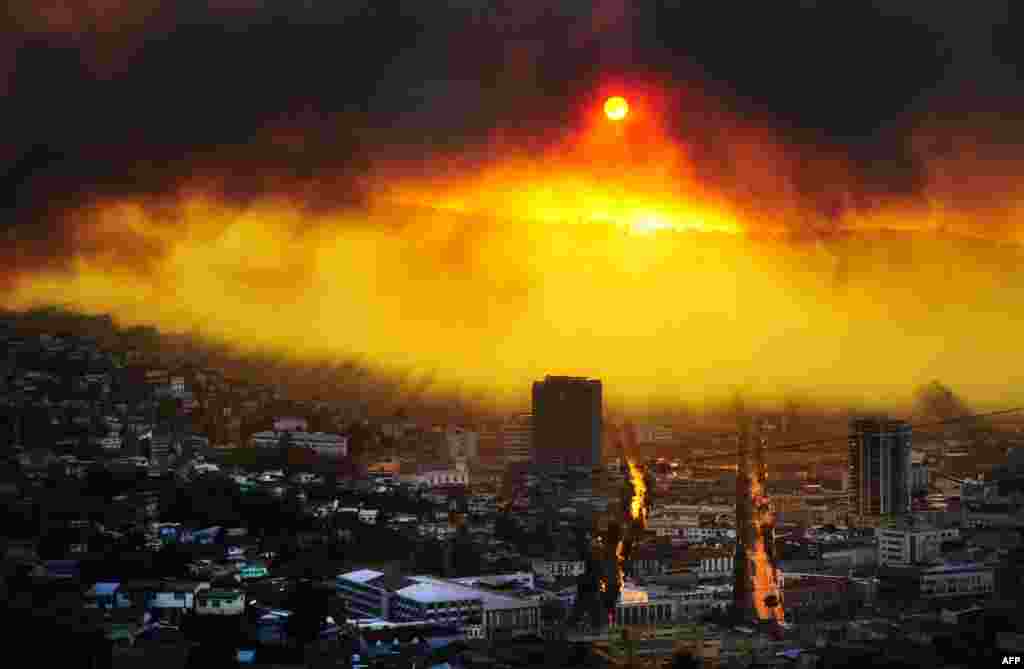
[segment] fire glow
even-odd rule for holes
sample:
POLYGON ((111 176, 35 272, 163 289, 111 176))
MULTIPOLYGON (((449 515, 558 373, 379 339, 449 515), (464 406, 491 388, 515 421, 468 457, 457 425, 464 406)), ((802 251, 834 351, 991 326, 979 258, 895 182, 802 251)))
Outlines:
MULTIPOLYGON (((481 395, 500 408, 521 406, 530 383, 556 368, 603 379, 612 404, 626 408, 665 406, 727 397, 739 385, 756 397, 808 392, 821 401, 899 403, 923 382, 942 377, 981 405, 1015 401, 1003 387, 994 388, 988 371, 1015 357, 1024 326, 1014 307, 1024 284, 1015 220, 1019 206, 1005 188, 990 191, 999 205, 971 212, 957 205, 956 190, 965 167, 944 164, 927 205, 894 202, 842 216, 817 242, 792 241, 788 231, 811 234, 815 215, 788 199, 780 151, 738 132, 730 135, 739 181, 783 198, 757 207, 698 173, 686 147, 662 131, 638 101, 625 123, 610 123, 595 104, 596 119, 559 144, 534 152, 495 141, 482 164, 469 166, 427 155, 421 167, 382 159, 365 179, 366 203, 358 207, 314 210, 305 205, 330 183, 275 188, 242 207, 210 183, 191 183, 157 206, 143 199, 103 199, 66 217, 78 253, 64 265, 22 273, 2 297, 3 307, 18 309, 57 303, 88 313, 110 313, 122 325, 153 325, 169 331, 191 332, 250 351, 281 354, 303 360, 359 360, 381 374, 431 382, 431 391, 481 395), (972 344, 977 331, 990 333, 983 348, 972 344), (960 233, 993 238, 990 242, 964 240, 960 233)), ((1023 379, 1007 378, 1006 388, 1023 388, 1023 379)))
POLYGON ((646 529, 647 519, 647 489, 643 473, 633 460, 629 459, 627 461, 633 493, 630 503, 630 508, 632 520, 642 529, 646 529))
MULTIPOLYGON (((629 485, 630 497, 628 501, 629 511, 629 516, 617 543, 615 552, 616 566, 617 592, 621 593, 624 583, 624 571, 625 563, 628 558, 628 547, 634 539, 634 533, 646 529, 648 509, 647 492, 646 482, 642 471, 632 458, 625 457, 629 475, 629 485)), ((634 448, 635 435, 631 425, 626 425, 625 430, 625 437, 634 448)))

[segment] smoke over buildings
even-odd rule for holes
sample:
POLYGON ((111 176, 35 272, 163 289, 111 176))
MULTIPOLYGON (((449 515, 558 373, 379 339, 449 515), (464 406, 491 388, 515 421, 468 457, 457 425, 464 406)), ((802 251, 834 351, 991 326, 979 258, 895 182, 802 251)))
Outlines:
POLYGON ((1007 96, 1020 85, 1006 70, 1021 60, 994 10, 962 24, 926 6, 809 8, 802 3, 774 3, 739 26, 730 2, 683 10, 566 3, 549 12, 505 4, 423 9, 397 3, 146 2, 14 3, 0 43, 0 80, 10 120, 0 131, 0 194, 7 213, 0 224, 0 306, 22 309, 58 302, 89 314, 111 314, 119 324, 198 333, 212 342, 295 359, 359 360, 377 374, 403 379, 403 392, 415 397, 455 389, 502 404, 523 404, 518 390, 550 368, 581 369, 620 390, 612 404, 653 405, 723 396, 753 375, 765 395, 795 392, 843 402, 904 400, 921 381, 939 376, 982 403, 995 398, 981 371, 1014 354, 1023 321, 1012 309, 1022 285, 1018 193, 1024 165, 1023 132, 1007 96), (634 99, 639 121, 619 142, 604 133, 591 114, 610 87, 634 99), (880 388, 868 362, 886 364, 894 381, 880 388), (996 333, 984 351, 969 344, 978 330, 996 333), (810 51, 826 77, 806 72, 810 51), (870 54, 861 47, 862 34, 875 35, 870 54), (737 42, 763 54, 752 63, 737 42), (956 96, 965 80, 984 84, 956 96))

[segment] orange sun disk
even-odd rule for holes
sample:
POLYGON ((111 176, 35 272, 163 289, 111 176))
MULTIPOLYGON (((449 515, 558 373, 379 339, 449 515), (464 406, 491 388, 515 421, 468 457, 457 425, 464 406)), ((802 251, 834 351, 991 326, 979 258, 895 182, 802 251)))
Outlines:
POLYGON ((629 110, 629 106, 626 100, 620 96, 614 96, 607 99, 604 104, 604 112, 608 119, 614 121, 622 121, 627 115, 629 110))

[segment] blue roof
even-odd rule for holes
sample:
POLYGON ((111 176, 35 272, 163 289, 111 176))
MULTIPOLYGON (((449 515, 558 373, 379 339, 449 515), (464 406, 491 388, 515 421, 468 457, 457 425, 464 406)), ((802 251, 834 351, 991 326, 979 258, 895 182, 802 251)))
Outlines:
POLYGON ((114 593, 119 589, 121 584, 118 582, 100 582, 95 584, 95 593, 99 596, 116 594, 114 593))

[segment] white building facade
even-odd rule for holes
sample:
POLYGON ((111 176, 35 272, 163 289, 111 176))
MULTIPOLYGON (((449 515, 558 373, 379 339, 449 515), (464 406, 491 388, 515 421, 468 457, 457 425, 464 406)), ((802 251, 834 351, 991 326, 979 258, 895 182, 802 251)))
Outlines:
POLYGON ((878 565, 883 566, 905 566, 928 563, 938 559, 942 542, 959 539, 960 534, 957 528, 898 529, 880 528, 877 533, 878 541, 878 565))
POLYGON ((540 623, 539 600, 500 594, 484 588, 476 588, 453 581, 427 576, 412 576, 388 575, 371 570, 361 570, 337 576, 335 589, 355 616, 378 618, 395 622, 408 622, 419 621, 468 628, 478 624, 487 638, 499 633, 536 633, 540 623))
POLYGON ((920 571, 920 593, 922 598, 931 599, 958 596, 982 596, 992 594, 994 589, 994 568, 978 563, 952 563, 925 568, 920 571))

